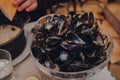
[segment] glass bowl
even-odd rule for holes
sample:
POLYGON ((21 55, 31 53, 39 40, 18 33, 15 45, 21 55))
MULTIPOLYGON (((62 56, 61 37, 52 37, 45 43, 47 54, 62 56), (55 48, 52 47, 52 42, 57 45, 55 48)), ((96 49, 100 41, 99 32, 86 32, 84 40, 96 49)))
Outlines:
MULTIPOLYGON (((106 61, 104 61, 98 65, 97 65, 94 67, 83 71, 75 72, 63 72, 48 68, 39 63, 39 60, 32 54, 33 59, 35 63, 35 64, 40 71, 44 73, 41 74, 45 74, 45 75, 53 78, 50 80, 85 80, 85 79, 90 77, 96 74, 101 71, 104 67, 108 65, 108 63, 110 60, 113 48, 113 40, 108 30, 101 24, 99 23, 101 22, 98 22, 100 30, 101 33, 107 35, 108 39, 108 40, 110 43, 110 44, 107 50, 106 49, 107 56, 105 60, 106 61)), ((41 17, 37 22, 36 21, 35 27, 39 27, 40 25, 40 23, 45 23, 46 20, 45 20, 47 16, 53 16, 56 14, 51 14, 49 15, 41 17)), ((49 79, 44 79, 47 80, 49 79)), ((57 15, 59 15, 58 13, 57 15)))

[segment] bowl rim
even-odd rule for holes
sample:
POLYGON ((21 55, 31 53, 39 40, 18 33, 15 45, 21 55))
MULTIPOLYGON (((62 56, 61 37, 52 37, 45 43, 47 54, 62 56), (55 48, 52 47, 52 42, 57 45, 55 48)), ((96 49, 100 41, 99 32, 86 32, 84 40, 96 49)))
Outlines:
MULTIPOLYGON (((106 28, 105 31, 106 29, 110 40, 110 46, 113 48, 109 50, 108 53, 109 53, 107 58, 105 59, 107 60, 105 60, 101 63, 97 65, 96 66, 86 70, 75 72, 63 72, 59 71, 49 68, 46 67, 41 64, 36 60, 38 59, 34 57, 32 51, 31 52, 32 57, 35 59, 35 62, 38 68, 40 68, 40 66, 41 66, 50 71, 51 73, 51 71, 56 73, 63 74, 81 74, 87 72, 88 72, 88 73, 97 69, 102 65, 105 63, 108 63, 109 62, 113 51, 114 45, 113 43, 113 39, 110 33, 106 28), (39 63, 39 64, 38 65, 38 63, 39 63)), ((60 15, 62 14, 49 14, 44 16, 43 16, 36 21, 36 24, 41 24, 38 22, 42 19, 47 17, 48 16, 60 15)), ((104 68, 106 65, 103 67, 104 68)), ((102 25, 103 27, 103 24, 102 25)), ((89 76, 88 75, 88 77, 89 77, 89 76)))

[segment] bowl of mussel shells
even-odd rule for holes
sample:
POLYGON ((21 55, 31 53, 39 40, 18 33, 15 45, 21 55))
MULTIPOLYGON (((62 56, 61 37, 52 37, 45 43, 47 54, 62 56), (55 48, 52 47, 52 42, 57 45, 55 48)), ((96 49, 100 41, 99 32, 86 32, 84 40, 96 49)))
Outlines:
POLYGON ((34 59, 38 69, 45 74, 52 77, 56 80, 64 80, 68 79, 68 80, 72 79, 77 80, 82 80, 87 78, 96 74, 106 66, 110 60, 111 55, 113 48, 113 43, 112 38, 107 30, 98 19, 95 18, 93 13, 91 12, 85 12, 78 14, 73 13, 75 12, 69 12, 67 16, 58 14, 52 14, 44 16, 37 21, 34 28, 31 30, 34 35, 34 39, 31 46, 32 55, 34 59))

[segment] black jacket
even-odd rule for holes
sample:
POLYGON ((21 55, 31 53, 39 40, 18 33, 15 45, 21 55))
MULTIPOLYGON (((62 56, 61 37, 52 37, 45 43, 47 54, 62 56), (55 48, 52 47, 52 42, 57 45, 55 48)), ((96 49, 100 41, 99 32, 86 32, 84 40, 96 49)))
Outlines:
POLYGON ((38 0, 38 6, 34 11, 30 12, 29 13, 25 11, 19 12, 17 12, 17 14, 21 13, 22 14, 31 16, 30 17, 30 22, 35 21, 40 18, 40 17, 45 15, 46 13, 46 0, 38 0))

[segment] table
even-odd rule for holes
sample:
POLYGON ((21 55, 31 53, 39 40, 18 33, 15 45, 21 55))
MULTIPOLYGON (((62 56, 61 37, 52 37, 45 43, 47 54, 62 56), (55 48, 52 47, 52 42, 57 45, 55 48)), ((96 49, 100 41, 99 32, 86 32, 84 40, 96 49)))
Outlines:
MULTIPOLYGON (((18 79, 19 77, 20 79, 21 80, 25 80, 25 78, 32 75, 36 76, 40 78, 40 80, 44 80, 46 79, 41 79, 40 71, 38 69, 35 65, 35 63, 32 56, 30 55, 32 54, 28 54, 28 56, 26 56, 26 58, 18 64, 14 66, 14 73, 18 79)), ((100 71, 97 75, 93 76, 88 79, 85 80, 114 80, 116 79, 112 76, 110 75, 112 75, 110 71, 109 71, 107 67, 104 68, 104 69, 100 71)), ((24 28, 26 32, 27 29, 28 33, 30 31, 33 26, 34 28, 35 21, 34 23, 30 23, 24 26, 26 27, 24 28)), ((53 79, 48 79, 51 80, 53 79)))

